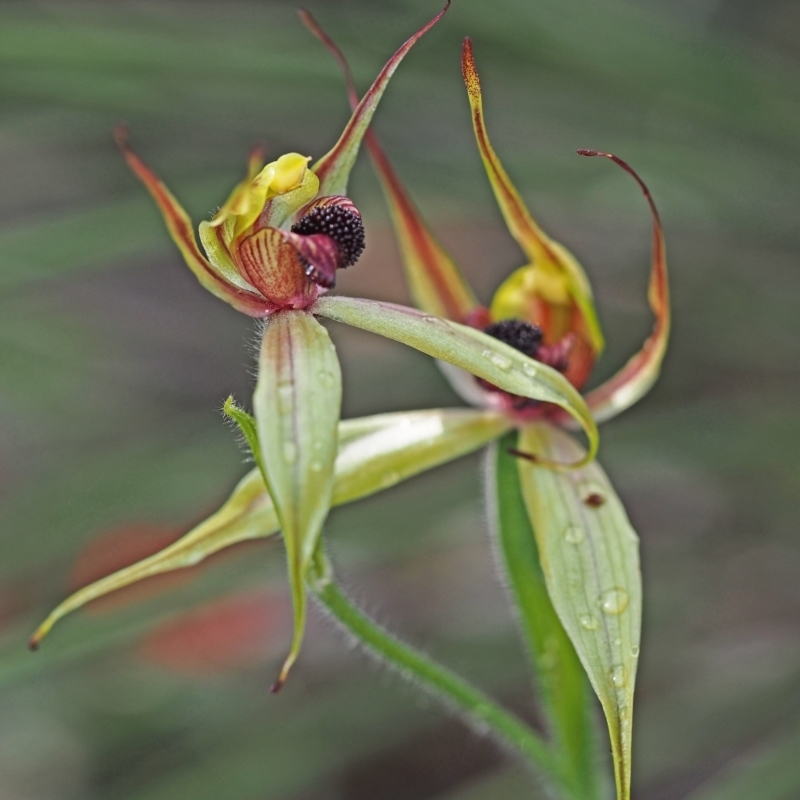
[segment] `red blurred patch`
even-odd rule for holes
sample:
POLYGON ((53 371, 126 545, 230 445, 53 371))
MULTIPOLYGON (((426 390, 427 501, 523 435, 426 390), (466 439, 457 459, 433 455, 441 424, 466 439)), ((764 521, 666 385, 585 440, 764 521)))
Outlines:
POLYGON ((150 633, 140 644, 140 651, 149 661, 171 670, 185 674, 208 675, 250 667, 283 653, 287 645, 291 630, 291 607, 287 593, 256 590, 227 597, 186 613, 162 625, 150 633))
MULTIPOLYGON (((72 568, 69 583, 70 590, 74 591, 92 582, 154 554, 173 542, 183 533, 183 529, 146 524, 124 526, 102 534, 87 544, 79 554, 72 568)), ((190 568, 156 576, 124 588, 91 603, 86 607, 89 612, 103 612, 136 602, 181 584, 192 577, 194 573, 190 568)))

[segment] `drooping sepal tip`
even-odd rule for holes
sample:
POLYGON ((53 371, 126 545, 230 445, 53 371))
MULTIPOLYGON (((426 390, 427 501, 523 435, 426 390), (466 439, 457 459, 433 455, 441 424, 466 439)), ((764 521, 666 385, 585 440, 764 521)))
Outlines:
POLYGON ((586 395, 586 401, 598 423, 607 420, 634 404, 645 395, 656 381, 667 347, 671 323, 670 301, 665 241, 660 215, 647 185, 629 164, 613 154, 592 149, 580 149, 576 152, 582 156, 607 158, 619 166, 634 178, 645 196, 652 215, 652 260, 648 292, 648 301, 655 318, 653 331, 639 351, 614 375, 586 395))

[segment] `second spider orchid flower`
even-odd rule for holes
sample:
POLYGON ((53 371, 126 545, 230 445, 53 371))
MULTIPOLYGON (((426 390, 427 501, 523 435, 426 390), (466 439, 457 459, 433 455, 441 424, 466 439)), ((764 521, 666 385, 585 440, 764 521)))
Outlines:
POLYGON ((447 6, 393 55, 360 101, 335 146, 316 162, 292 152, 263 167, 259 152, 252 153, 247 176, 210 221, 199 224, 199 247, 190 219, 166 187, 129 147, 125 130, 117 131, 117 141, 128 163, 154 197, 170 233, 191 270, 203 286, 241 312, 264 320, 252 417, 228 402, 225 410, 244 430, 258 467, 239 484, 229 502, 209 520, 160 553, 81 590, 56 608, 35 633, 31 643, 35 647, 58 619, 92 599, 159 572, 193 565, 213 552, 243 539, 271 535, 280 529, 285 544, 293 599, 295 631, 291 647, 274 688, 280 688, 300 650, 306 617, 305 584, 319 555, 320 534, 330 507, 369 494, 416 473, 481 446, 509 428, 513 422, 492 412, 455 410, 392 415, 340 423, 342 380, 336 350, 318 316, 349 324, 407 344, 512 395, 557 406, 578 422, 588 436, 590 450, 558 468, 585 464, 594 457, 598 442, 596 425, 581 395, 562 374, 470 325, 406 307, 351 298, 322 296, 335 284, 336 270, 356 262, 364 246, 360 213, 346 194, 348 177, 362 141, 390 77, 413 44, 441 18, 447 6))
MULTIPOLYGON (((560 429, 572 425, 560 408, 518 395, 442 362, 443 371, 457 392, 471 404, 504 417, 519 433, 509 452, 517 457, 518 490, 508 485, 511 471, 501 455, 495 459, 490 486, 509 577, 527 625, 532 632, 530 646, 543 665, 558 661, 567 666, 576 653, 603 707, 609 729, 618 799, 628 800, 630 791, 632 706, 640 638, 642 589, 637 537, 608 478, 596 462, 571 471, 552 470, 552 461, 576 461, 583 455, 580 446, 560 429), (548 601, 541 597, 526 608, 535 575, 516 562, 527 550, 519 550, 518 524, 503 503, 514 505, 517 494, 522 498, 539 555, 533 558, 533 573, 542 568, 551 605, 561 625, 546 627, 548 601), (563 628, 574 648, 549 649, 563 628)), ((531 215, 492 146, 485 123, 480 82, 469 37, 462 49, 462 68, 476 140, 492 189, 509 230, 528 260, 501 284, 488 307, 481 306, 453 261, 427 227, 372 132, 365 138, 391 212, 412 297, 419 308, 475 327, 527 354, 539 365, 559 370, 577 390, 583 387, 604 344, 587 277, 576 259, 565 247, 547 236, 531 215)), ((667 347, 671 321, 665 245, 659 215, 647 186, 627 163, 608 153, 580 149, 579 155, 607 157, 628 172, 642 189, 652 214, 652 260, 648 298, 656 322, 643 347, 616 374, 584 396, 596 421, 608 420, 640 400, 656 382, 667 347)), ((558 679, 543 679, 540 688, 556 734, 574 745, 565 749, 565 774, 578 775, 591 769, 589 756, 581 765, 575 754, 590 753, 586 730, 569 722, 571 699, 562 687, 568 682, 564 671, 558 679)), ((339 49, 308 14, 302 15, 306 25, 329 48, 343 69, 352 106, 359 101, 347 62, 339 49)), ((574 785, 577 796, 589 797, 587 786, 574 785)))

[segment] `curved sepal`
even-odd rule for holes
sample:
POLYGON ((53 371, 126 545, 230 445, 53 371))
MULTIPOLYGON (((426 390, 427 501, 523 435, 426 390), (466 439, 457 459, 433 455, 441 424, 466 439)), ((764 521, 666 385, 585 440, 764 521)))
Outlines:
MULTIPOLYGON (((596 355, 603 349, 604 342, 594 306, 592 290, 584 271, 574 257, 566 248, 549 238, 534 220, 491 145, 484 121, 480 80, 474 61, 471 39, 467 38, 464 42, 462 53, 462 72, 468 94, 475 136, 492 189, 510 232, 529 259, 529 282, 536 284, 536 291, 556 305, 570 298, 580 310, 588 339, 596 355)), ((519 309, 505 309, 501 307, 502 298, 498 298, 492 309, 495 318, 515 317, 525 319, 519 309)))
POLYGON ((314 317, 303 311, 283 311, 270 316, 265 327, 259 358, 258 378, 253 403, 265 480, 280 520, 286 551, 294 604, 295 630, 291 648, 273 690, 277 691, 284 682, 301 646, 306 616, 304 577, 312 558, 331 504, 342 391, 341 371, 334 347, 327 332, 314 317))
POLYGON ((37 629, 29 643, 34 650, 56 622, 87 603, 137 582, 162 573, 196 565, 215 552, 242 541, 269 536, 277 532, 279 525, 273 504, 265 489, 263 479, 258 470, 253 470, 239 482, 228 500, 217 512, 172 544, 153 555, 82 588, 59 605, 37 629))
POLYGON ((389 60, 380 72, 367 92, 358 104, 339 139, 332 149, 312 166, 312 171, 320 178, 320 194, 325 195, 346 195, 348 180, 362 141, 377 107, 390 79, 406 54, 416 42, 420 38, 437 23, 448 9, 451 0, 447 0, 445 7, 429 22, 403 44, 389 60))
POLYGON ((576 462, 550 462, 545 458, 539 462, 553 468, 576 468, 594 459, 599 443, 597 427, 581 395, 559 372, 526 356, 517 350, 473 328, 426 314, 404 306, 376 301, 337 296, 320 298, 311 309, 313 313, 399 341, 431 356, 470 372, 506 392, 559 406, 580 424, 589 439, 589 451, 576 462))
POLYGON ((628 164, 612 154, 590 150, 580 150, 578 154, 586 156, 601 156, 609 159, 620 166, 636 180, 643 192, 651 210, 653 226, 652 233, 652 261, 648 292, 648 301, 655 317, 653 332, 645 342, 641 350, 630 359, 621 370, 605 382, 587 394, 586 400, 598 422, 610 419, 637 402, 648 392, 657 379, 667 347, 670 328, 670 302, 665 243, 659 214, 648 188, 638 175, 628 164))
MULTIPOLYGON (((431 233, 380 145, 373 131, 367 130, 365 140, 389 207, 411 293, 416 306, 430 313, 463 323, 479 303, 451 257, 431 233)), ((358 105, 359 99, 349 66, 342 52, 307 10, 299 12, 303 23, 331 52, 339 64, 344 75, 350 105, 354 110, 358 105)))
MULTIPOLYGON (((523 495, 536 541, 549 596, 603 707, 610 736, 618 800, 630 799, 631 745, 633 697, 640 643, 642 591, 639 557, 639 542, 622 505, 602 468, 596 462, 573 472, 559 473, 519 459, 518 468, 523 495)), ((535 423, 521 430, 520 447, 560 461, 579 459, 583 451, 570 435, 547 423, 535 423)))
MULTIPOLYGON (((463 408, 382 414, 339 422, 339 452, 336 460, 332 504, 339 505, 366 497, 422 472, 472 452, 508 430, 509 422, 503 415, 463 408)), ((68 598, 52 612, 30 640, 36 646, 57 621, 91 601, 151 576, 195 565, 219 550, 245 540, 268 537, 279 531, 279 522, 260 469, 256 467, 239 482, 228 500, 217 512, 162 551, 85 587, 68 598)), ((239 425, 257 462, 261 462, 260 448, 255 429, 255 420, 228 400, 224 412, 239 425)))
POLYGON ((206 258, 197 245, 191 221, 183 208, 151 169, 145 165, 127 143, 127 129, 119 126, 115 131, 115 140, 128 165, 145 186, 157 204, 171 237, 179 249, 185 261, 203 287, 241 312, 256 317, 263 317, 271 307, 264 299, 231 280, 226 269, 220 269, 206 258))

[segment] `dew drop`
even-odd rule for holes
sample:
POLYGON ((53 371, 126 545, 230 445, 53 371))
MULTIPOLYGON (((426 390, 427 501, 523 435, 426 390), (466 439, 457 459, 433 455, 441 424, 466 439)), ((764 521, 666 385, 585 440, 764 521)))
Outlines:
POLYGON ((321 440, 315 440, 312 445, 312 449, 315 451, 321 451, 324 447, 324 442, 321 440))
POLYGON ((400 474, 396 471, 388 471, 382 475, 381 480, 381 486, 385 488, 391 487, 399 482, 401 478, 400 474))
POLYGON ((635 658, 638 658, 640 654, 640 649, 639 645, 633 645, 631 648, 631 656, 635 658))
POLYGON ((323 462, 315 459, 310 463, 310 467, 311 471, 319 473, 323 470, 324 466, 323 462))
POLYGON ((616 587, 603 593, 598 600, 601 610, 605 613, 611 615, 618 615, 624 612, 628 605, 629 601, 628 593, 623 589, 616 587))
POLYGON ((562 531, 562 536, 567 543, 575 545, 580 544, 584 539, 584 532, 582 528, 576 525, 569 525, 562 531))
POLYGON ((297 450, 296 445, 292 442, 288 441, 283 443, 282 453, 284 462, 288 464, 292 464, 296 461, 297 455, 297 450))
POLYGON ((318 372, 317 377, 321 384, 326 387, 333 387, 336 383, 336 378, 332 373, 328 371, 323 370, 318 372))
POLYGON ((584 614, 579 618, 579 622, 581 626, 586 630, 593 631, 599 629, 599 622, 593 615, 589 614, 584 614))
POLYGON ((483 351, 482 355, 490 361, 495 366, 502 370, 507 370, 511 368, 513 362, 509 358, 499 353, 497 353, 487 349, 483 351))
POLYGON ((278 384, 277 390, 278 396, 278 406, 280 414, 287 414, 291 412, 293 403, 293 396, 294 392, 292 382, 283 382, 278 384))
POLYGON ((610 671, 610 678, 612 683, 615 688, 620 689, 624 687, 627 682, 627 669, 622 665, 614 665, 610 671))
POLYGON ((523 362, 522 369, 524 373, 530 377, 535 377, 537 373, 537 368, 532 363, 525 361, 527 362, 523 362))

